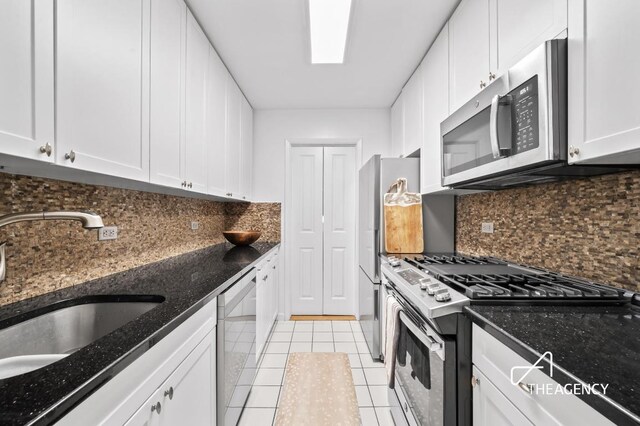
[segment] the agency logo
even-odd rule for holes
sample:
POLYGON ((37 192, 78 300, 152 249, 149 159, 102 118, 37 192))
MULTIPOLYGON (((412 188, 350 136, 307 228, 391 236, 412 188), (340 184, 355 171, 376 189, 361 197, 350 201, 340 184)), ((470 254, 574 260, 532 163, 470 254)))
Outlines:
POLYGON ((553 378, 554 368, 553 354, 549 351, 542 354, 535 363, 531 365, 511 367, 510 378, 512 384, 519 387, 530 394, 539 395, 562 395, 566 394, 581 395, 605 395, 609 384, 599 383, 569 383, 562 385, 551 380, 545 380, 546 376, 544 378, 536 377, 532 377, 531 373, 535 370, 543 371, 545 359, 548 360, 549 378, 553 378))

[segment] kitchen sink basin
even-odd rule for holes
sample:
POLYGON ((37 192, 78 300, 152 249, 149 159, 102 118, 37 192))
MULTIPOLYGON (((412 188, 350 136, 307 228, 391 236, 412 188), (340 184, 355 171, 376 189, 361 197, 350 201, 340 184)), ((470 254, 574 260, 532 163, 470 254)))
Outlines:
POLYGON ((0 378, 10 377, 40 368, 57 361, 82 348, 140 316, 158 305, 164 298, 147 299, 143 301, 109 301, 94 303, 82 303, 55 309, 0 330, 0 378))

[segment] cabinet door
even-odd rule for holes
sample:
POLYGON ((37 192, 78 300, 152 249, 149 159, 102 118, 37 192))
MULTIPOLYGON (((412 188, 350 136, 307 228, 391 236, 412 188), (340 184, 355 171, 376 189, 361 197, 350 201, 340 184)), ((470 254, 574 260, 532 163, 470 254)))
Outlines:
POLYGON ((149 98, 150 0, 58 0, 57 4, 56 73, 56 161, 62 165, 124 178, 149 181, 149 98))
POLYGON ((554 38, 567 29, 567 0, 490 0, 491 42, 491 71, 498 76, 502 74, 532 50, 547 40, 554 38))
POLYGON ((468 101, 488 83, 490 65, 489 58, 490 53, 489 16, 489 0, 462 0, 449 21, 450 107, 452 113, 468 101))
POLYGON ((403 97, 404 125, 404 140, 402 154, 406 157, 422 147, 423 135, 423 79, 421 66, 419 67, 412 76, 402 91, 403 97))
POLYGON ((448 25, 445 26, 432 45, 423 62, 422 67, 424 94, 424 135, 421 153, 421 193, 429 193, 442 190, 441 181, 442 174, 441 159, 441 136, 440 125, 443 120, 447 118, 449 111, 449 92, 447 83, 449 78, 448 49, 448 25))
POLYGON ((253 111, 249 103, 244 96, 241 96, 241 147, 240 156, 241 160, 240 193, 241 198, 248 200, 251 196, 252 179, 253 128, 253 111))
POLYGON ((640 45, 640 26, 637 21, 640 14, 640 2, 633 0, 621 0, 613 2, 590 0, 571 0, 569 4, 569 43, 568 48, 570 77, 568 82, 569 144, 580 151, 569 158, 569 163, 602 164, 640 164, 640 86, 637 82, 640 71, 640 57, 637 53, 640 45))
POLYGON ((271 314, 271 326, 277 320, 278 312, 279 288, 279 261, 277 256, 275 256, 272 262, 271 281, 272 281, 271 290, 272 297, 271 314))
POLYGON ((267 288, 268 272, 268 267, 266 264, 257 276, 256 289, 256 355, 258 360, 264 350, 267 338, 267 324, 266 319, 268 315, 269 305, 267 288))
POLYGON ((216 389, 215 364, 216 360, 215 329, 209 333, 180 365, 161 388, 165 408, 161 415, 161 424, 168 426, 184 424, 209 426, 216 424, 216 389))
POLYGON ((214 49, 210 45, 209 50, 207 84, 207 113, 206 117, 207 129, 207 191, 209 194, 222 196, 225 194, 226 132, 226 118, 225 114, 226 104, 225 95, 227 74, 227 70, 214 49))
POLYGON ((188 11, 187 16, 186 47, 186 133, 185 178, 189 189, 198 192, 205 193, 207 184, 206 167, 206 120, 207 90, 206 83, 208 71, 209 53, 210 46, 208 40, 192 14, 188 11))
POLYGON ((477 426, 494 426, 527 425, 533 425, 481 372, 474 365, 473 370, 473 374, 477 381, 476 385, 473 388, 473 424, 477 426))
POLYGON ((228 74, 226 88, 226 135, 227 139, 226 144, 226 175, 227 195, 238 197, 240 190, 240 166, 241 144, 241 92, 232 77, 228 74))
POLYGON ((403 99, 403 95, 402 92, 391 108, 391 157, 399 157, 402 155, 404 148, 404 122, 403 99))
POLYGON ((54 52, 54 25, 53 2, 45 1, 3 0, 0 4, 0 57, 2 61, 0 68, 0 153, 52 162, 54 157, 50 153, 40 151, 40 147, 48 144, 53 150, 54 140, 54 52))
POLYGON ((185 114, 186 6, 182 0, 152 0, 151 17, 150 90, 151 95, 150 110, 150 182, 179 188, 184 180, 185 114))

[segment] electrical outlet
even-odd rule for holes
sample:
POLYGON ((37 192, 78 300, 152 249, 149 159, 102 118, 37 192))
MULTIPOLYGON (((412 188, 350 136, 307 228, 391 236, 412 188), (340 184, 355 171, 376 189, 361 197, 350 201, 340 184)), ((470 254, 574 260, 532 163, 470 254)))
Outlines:
POLYGON ((198 230, 199 228, 199 222, 193 221, 191 223, 191 230, 198 230))
POLYGON ((483 222, 481 226, 481 232, 483 233, 487 233, 491 234, 494 233, 494 226, 493 222, 483 222))
POLYGON ((117 239, 118 235, 118 230, 117 226, 106 226, 104 227, 99 229, 98 233, 98 237, 99 241, 109 240, 113 240, 117 239))

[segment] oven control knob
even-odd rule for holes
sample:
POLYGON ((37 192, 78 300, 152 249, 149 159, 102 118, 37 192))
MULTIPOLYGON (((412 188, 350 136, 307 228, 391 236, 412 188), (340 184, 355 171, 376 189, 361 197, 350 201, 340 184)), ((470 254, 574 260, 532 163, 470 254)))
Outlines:
POLYGON ((438 290, 442 289, 442 287, 437 283, 429 283, 431 284, 427 284, 426 289, 427 293, 432 296, 435 295, 438 290))
POLYGON ((451 296, 448 290, 444 288, 440 288, 442 289, 437 290, 435 294, 435 300, 439 302, 445 302, 450 300, 451 296))
POLYGON ((395 259, 389 259, 389 263, 392 267, 396 267, 400 266, 400 262, 399 260, 394 258, 395 259))
POLYGON ((421 290, 426 291, 429 284, 431 284, 431 280, 428 278, 423 278, 419 280, 419 282, 421 290))

